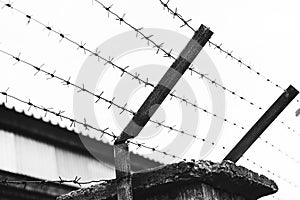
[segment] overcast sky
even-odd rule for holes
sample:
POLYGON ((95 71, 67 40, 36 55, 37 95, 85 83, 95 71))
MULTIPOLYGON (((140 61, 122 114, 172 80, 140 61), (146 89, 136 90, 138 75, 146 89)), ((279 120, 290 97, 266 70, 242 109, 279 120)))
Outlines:
MULTIPOLYGON (((284 88, 290 85, 300 89, 299 66, 300 25, 299 2, 290 0, 284 1, 236 1, 220 1, 172 0, 169 7, 176 8, 185 19, 192 19, 191 24, 196 30, 201 24, 208 26, 214 33, 211 40, 228 50, 265 76, 284 88)), ((17 56, 21 51, 21 58, 37 65, 45 64, 44 69, 67 79, 70 77, 74 83, 89 56, 72 44, 65 40, 59 42, 60 38, 33 21, 27 26, 25 17, 6 7, 0 10, 0 48, 17 56)), ((216 81, 258 105, 264 107, 261 111, 232 95, 226 93, 225 116, 232 121, 244 126, 245 131, 224 122, 221 132, 221 136, 216 142, 221 146, 231 149, 272 103, 281 95, 282 91, 259 76, 212 48, 205 46, 204 51, 212 61, 216 70, 220 76, 216 81)), ((108 18, 107 12, 99 5, 86 0, 65 0, 39 1, 29 0, 25 1, 15 0, 12 5, 54 29, 65 34, 75 41, 86 43, 86 47, 93 50, 111 38, 127 31, 132 31, 128 26, 122 25, 113 17, 108 18)), ((29 98, 34 103, 59 110, 65 110, 66 115, 73 116, 73 100, 74 88, 64 86, 57 80, 46 80, 47 76, 40 74, 32 76, 36 72, 20 62, 14 65, 15 60, 0 53, 0 91, 6 90, 9 86, 9 93, 27 101, 29 98)), ((298 171, 300 165, 259 139, 245 155, 259 164, 255 165, 242 159, 237 163, 274 179, 278 184, 280 189, 275 198, 290 199, 297 197, 299 190, 282 179, 277 177, 279 175, 299 185, 300 175, 298 171), (270 175, 267 170, 273 171, 277 176, 270 175)), ((105 5, 115 4, 111 9, 121 16, 126 12, 125 19, 135 27, 166 29, 191 39, 193 32, 186 27, 180 28, 182 22, 168 14, 162 7, 158 0, 148 1, 106 1, 105 5)), ((295 99, 262 136, 263 140, 267 140, 296 160, 300 160, 299 146, 300 142, 300 130, 299 119, 294 114, 300 106, 295 99), (281 120, 297 132, 295 133, 281 124, 281 120)), ((150 51, 146 49, 131 49, 119 56, 115 63, 124 66, 130 65, 135 67, 156 65, 168 67, 172 62, 163 58, 163 54, 155 55, 155 50, 150 51)), ((217 105, 212 104, 208 83, 194 76, 185 75, 184 79, 190 86, 196 99, 200 106, 210 109, 217 105)), ((182 118, 182 109, 190 109, 182 103, 168 100, 163 106, 166 121, 179 128, 183 120, 194 120, 191 118, 182 118)), ((199 157, 202 142, 194 142, 181 157, 212 160, 218 162, 229 152, 216 148, 205 157, 199 157)), ((115 88, 121 79, 113 70, 108 72, 98 79, 97 92, 104 90, 107 98, 112 98, 115 88)), ((110 127, 117 133, 121 132, 123 127, 117 124, 112 112, 101 105, 96 110, 98 123, 110 127)), ((137 84, 128 101, 129 108, 136 110, 151 90, 137 84)), ((167 142, 171 143, 174 137, 164 130, 147 141, 147 137, 142 140, 145 144, 163 147, 167 142)), ((199 137, 205 137, 213 117, 199 112, 201 122, 196 133, 199 137)), ((16 107, 20 111, 29 108, 12 100, 9 100, 7 105, 16 107)), ((28 114, 32 113, 36 116, 44 116, 42 112, 31 110, 28 114)), ((153 40, 159 43, 165 42, 158 36, 153 36, 153 40)), ((150 77, 147 71, 139 71, 142 77, 150 77)), ((59 121, 56 117, 47 116, 46 120, 59 121)), ((165 46, 172 47, 178 41, 174 40, 165 46)), ((69 126, 69 122, 59 122, 64 126, 69 126)), ((120 104, 127 103, 120 100, 120 104)), ((188 95, 183 93, 178 96, 188 95)), ((124 42, 120 46, 128 44, 124 42)))

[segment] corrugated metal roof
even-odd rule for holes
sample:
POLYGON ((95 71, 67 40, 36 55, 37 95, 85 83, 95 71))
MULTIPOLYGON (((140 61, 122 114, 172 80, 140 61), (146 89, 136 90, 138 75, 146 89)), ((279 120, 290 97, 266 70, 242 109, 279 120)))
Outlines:
MULTIPOLYGON (((103 161, 107 162, 114 165, 113 149, 112 145, 96 139, 90 135, 83 135, 82 133, 78 133, 74 130, 70 130, 66 127, 62 127, 59 123, 54 123, 50 120, 46 122, 42 117, 38 118, 34 117, 36 116, 26 114, 24 110, 20 112, 15 109, 14 107, 10 108, 6 107, 5 104, 0 104, 0 129, 6 130, 27 137, 65 149, 82 154, 99 158, 103 161)), ((133 171, 137 171, 155 167, 162 165, 163 164, 140 155, 131 152, 131 162, 133 171)))

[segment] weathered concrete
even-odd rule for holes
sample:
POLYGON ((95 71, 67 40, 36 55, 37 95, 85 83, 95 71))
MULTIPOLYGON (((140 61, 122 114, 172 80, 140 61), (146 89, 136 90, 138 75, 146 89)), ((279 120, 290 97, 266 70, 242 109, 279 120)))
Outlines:
MULTIPOLYGON (((134 199, 159 200, 165 200, 169 199, 184 200, 252 200, 275 193, 278 189, 275 182, 262 175, 256 173, 230 162, 215 163, 208 161, 199 161, 195 163, 187 162, 183 162, 172 164, 133 174, 132 176, 134 199)), ((75 191, 57 198, 59 200, 116 200, 116 179, 97 185, 75 191)))

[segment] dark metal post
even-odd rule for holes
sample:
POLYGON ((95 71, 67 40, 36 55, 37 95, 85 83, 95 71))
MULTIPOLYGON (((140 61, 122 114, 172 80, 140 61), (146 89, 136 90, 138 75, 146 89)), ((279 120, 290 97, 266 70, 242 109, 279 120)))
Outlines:
POLYGON ((125 153, 124 151, 128 151, 128 145, 125 143, 128 139, 136 137, 144 127, 178 81, 193 61, 210 38, 212 36, 213 32, 203 25, 202 24, 198 30, 195 33, 193 37, 182 51, 179 56, 164 75, 158 84, 151 93, 137 112, 133 118, 124 129, 120 135, 115 142, 114 150, 115 154, 116 175, 118 180, 123 179, 128 179, 117 186, 118 194, 118 200, 132 200, 132 194, 131 181, 130 176, 126 178, 119 177, 121 176, 130 174, 130 162, 129 153, 125 153), (121 172, 117 170, 126 170, 121 172), (123 148, 119 148, 121 144, 123 148))
POLYGON ((273 104, 262 116, 246 134, 224 159, 225 160, 229 160, 233 162, 237 162, 242 156, 259 137, 267 128, 279 115, 288 105, 298 94, 299 93, 293 86, 289 86, 287 89, 273 104))

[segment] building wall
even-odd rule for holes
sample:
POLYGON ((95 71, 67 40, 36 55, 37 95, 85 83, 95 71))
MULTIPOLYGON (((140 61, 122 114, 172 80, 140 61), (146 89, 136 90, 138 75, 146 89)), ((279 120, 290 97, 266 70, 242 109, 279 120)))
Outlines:
POLYGON ((59 176, 65 179, 72 179, 76 176, 81 177, 81 181, 85 181, 99 179, 110 179, 115 177, 114 167, 109 164, 78 154, 44 143, 9 132, 0 129, 0 169, 16 173, 28 175, 33 177, 51 180, 57 180, 59 176))

